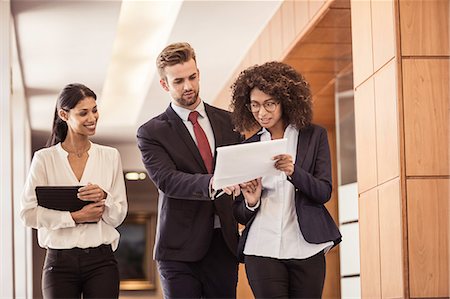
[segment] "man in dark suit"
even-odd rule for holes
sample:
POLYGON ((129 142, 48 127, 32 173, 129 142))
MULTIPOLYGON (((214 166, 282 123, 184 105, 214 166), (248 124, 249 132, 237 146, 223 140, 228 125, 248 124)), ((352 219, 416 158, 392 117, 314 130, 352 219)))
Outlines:
POLYGON ((199 72, 194 51, 188 43, 175 43, 166 47, 158 56, 157 63, 162 88, 170 94, 171 103, 165 112, 147 122, 138 129, 137 138, 144 165, 159 191, 157 236, 154 251, 154 257, 157 263, 165 298, 236 298, 236 291, 238 264, 236 256, 238 239, 237 224, 232 215, 232 198, 226 194, 215 198, 215 192, 212 187, 215 148, 233 144, 240 142, 240 135, 234 131, 229 112, 211 106, 203 102, 199 96, 199 72))

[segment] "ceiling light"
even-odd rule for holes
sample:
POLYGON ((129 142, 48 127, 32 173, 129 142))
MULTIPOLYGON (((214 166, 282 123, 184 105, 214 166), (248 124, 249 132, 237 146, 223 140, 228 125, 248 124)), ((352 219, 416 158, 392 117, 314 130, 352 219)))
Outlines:
POLYGON ((157 56, 166 43, 178 14, 182 1, 123 1, 119 18, 116 38, 114 43, 110 65, 109 65, 99 104, 99 108, 102 114, 102 120, 98 126, 131 126, 135 124, 143 102, 148 92, 151 83, 156 73, 155 61, 157 56))

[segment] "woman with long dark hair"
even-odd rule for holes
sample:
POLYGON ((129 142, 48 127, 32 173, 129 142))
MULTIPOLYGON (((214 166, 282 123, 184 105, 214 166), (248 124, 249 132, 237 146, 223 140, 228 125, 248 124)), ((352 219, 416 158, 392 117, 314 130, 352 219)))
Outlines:
POLYGON ((331 163, 326 130, 311 123, 312 116, 311 97, 309 86, 305 79, 290 66, 279 62, 269 62, 264 64, 251 67, 240 73, 232 88, 232 118, 237 129, 242 132, 259 131, 244 142, 257 142, 285 138, 288 144, 287 153, 273 157, 274 167, 280 171, 279 175, 266 176, 235 186, 225 188, 227 193, 244 194, 237 197, 234 203, 234 214, 237 221, 245 226, 239 245, 240 261, 245 263, 250 286, 256 298, 321 298, 325 276, 325 253, 340 242, 341 236, 337 227, 324 205, 330 199, 332 190, 331 173, 331 163))
POLYGON ((119 298, 119 275, 117 265, 113 252, 118 247, 119 233, 115 228, 121 224, 127 214, 127 202, 120 156, 116 149, 91 142, 88 138, 95 134, 99 114, 97 108, 95 92, 81 84, 68 84, 60 93, 57 101, 51 135, 45 148, 35 152, 23 192, 21 216, 26 225, 38 230, 38 241, 40 246, 47 249, 42 278, 43 298, 119 298), (78 199, 91 202, 79 210, 73 212, 50 209, 38 205, 35 190, 39 186, 82 186, 78 191, 78 199))

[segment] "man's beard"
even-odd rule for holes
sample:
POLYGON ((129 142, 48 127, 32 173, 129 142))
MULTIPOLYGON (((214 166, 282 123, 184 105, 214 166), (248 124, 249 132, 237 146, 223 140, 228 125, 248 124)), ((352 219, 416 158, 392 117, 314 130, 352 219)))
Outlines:
POLYGON ((192 105, 197 102, 199 94, 198 92, 195 92, 195 95, 192 97, 188 99, 185 99, 182 95, 182 97, 176 99, 176 103, 177 102, 181 105, 187 107, 192 105))

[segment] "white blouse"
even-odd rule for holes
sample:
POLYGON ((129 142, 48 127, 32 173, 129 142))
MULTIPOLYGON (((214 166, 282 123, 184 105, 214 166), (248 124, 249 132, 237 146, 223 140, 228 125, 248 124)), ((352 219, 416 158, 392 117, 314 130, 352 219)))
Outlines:
POLYGON ((95 144, 91 142, 91 146, 88 152, 88 157, 84 171, 80 181, 76 177, 68 161, 68 153, 62 148, 60 143, 48 148, 45 148, 35 152, 23 192, 22 201, 21 217, 26 226, 38 229, 38 241, 40 246, 44 248, 61 249, 96 247, 103 244, 111 244, 114 251, 117 247, 120 235, 115 228, 122 223, 127 213, 127 200, 120 155, 118 151, 114 148, 95 144), (35 186, 73 186, 86 185, 89 183, 96 184, 106 192, 105 210, 101 220, 94 224, 76 224, 72 218, 70 212, 54 210, 38 206, 35 190, 35 186))
MULTIPOLYGON (((282 259, 305 259, 314 255, 325 249, 325 251, 329 250, 333 244, 332 241, 319 244, 313 244, 306 241, 303 236, 297 218, 295 203, 295 188, 293 184, 287 180, 287 175, 281 171, 279 175, 271 176, 266 176, 262 178, 263 193, 259 202, 260 208, 249 230, 244 250, 244 254, 282 259)), ((290 125, 285 129, 284 136, 288 141, 288 150, 287 154, 291 155, 295 163, 297 148, 299 131, 294 127, 290 125)), ((269 131, 263 129, 261 133, 261 141, 271 140, 271 136, 269 131)))

